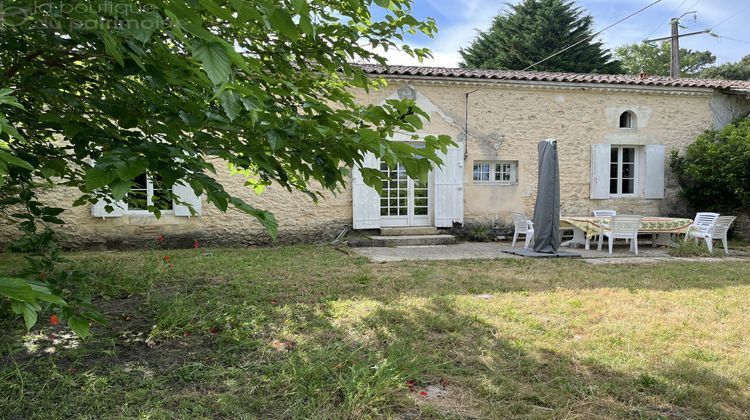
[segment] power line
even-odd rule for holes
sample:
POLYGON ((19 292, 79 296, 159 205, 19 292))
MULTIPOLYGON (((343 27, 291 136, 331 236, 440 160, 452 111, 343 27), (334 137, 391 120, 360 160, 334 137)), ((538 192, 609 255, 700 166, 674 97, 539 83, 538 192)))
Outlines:
POLYGON ((750 5, 748 5, 738 11, 727 16, 727 17, 711 28, 709 29, 715 29, 721 25, 735 17, 743 12, 748 9, 750 9, 750 5))
MULTIPOLYGON (((689 0, 684 0, 673 11, 669 13, 669 16, 672 16, 676 14, 680 8, 689 0)), ((646 39, 651 37, 655 32, 659 30, 662 24, 660 23, 645 37, 646 39)), ((670 23, 671 20, 668 20, 667 23, 670 23)), ((693 6, 687 9, 690 10, 693 6)), ((697 4, 699 0, 694 4, 697 4)))
POLYGON ((737 39, 730 37, 718 35, 716 35, 717 37, 721 39, 725 39, 750 45, 750 41, 748 41, 737 39))
POLYGON ((582 43, 594 38, 602 33, 607 30, 632 17, 661 2, 663 0, 656 0, 648 5, 643 7, 627 16, 608 26, 594 34, 590 36, 586 37, 571 45, 562 49, 539 61, 530 65, 520 71, 525 71, 554 57, 582 43))

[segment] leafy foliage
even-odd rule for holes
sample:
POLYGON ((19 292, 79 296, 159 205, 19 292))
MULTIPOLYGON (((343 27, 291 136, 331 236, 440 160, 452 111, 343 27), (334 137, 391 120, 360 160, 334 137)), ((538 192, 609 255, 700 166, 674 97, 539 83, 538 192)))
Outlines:
POLYGON ((701 73, 701 77, 718 79, 737 80, 750 80, 750 55, 746 55, 738 62, 731 62, 716 66, 708 67, 701 73))
MULTIPOLYGON (((287 189, 303 191, 316 201, 325 190, 335 191, 346 185, 347 168, 362 162, 365 152, 373 152, 391 165, 400 160, 413 177, 427 171, 431 161, 440 162, 435 153, 450 144, 448 136, 428 137, 420 154, 387 141, 396 132, 416 133, 427 115, 408 101, 390 101, 382 106, 357 104, 353 90, 366 90, 382 85, 351 63, 357 61, 386 62, 374 52, 375 47, 400 48, 420 59, 430 52, 399 44, 407 32, 420 32, 430 37, 436 30, 434 20, 420 21, 411 15, 411 0, 240 0, 152 1, 126 0, 62 1, 41 5, 32 0, 0 3, 0 182, 14 188, 24 184, 28 192, 23 205, 36 201, 33 180, 75 187, 80 192, 75 205, 124 197, 138 175, 157 175, 167 188, 182 181, 222 211, 232 208, 253 216, 274 235, 278 225, 273 215, 229 194, 214 176, 224 164, 254 175, 253 189, 259 191, 273 182, 287 189), (377 19, 369 9, 376 6, 383 8, 377 19)), ((372 177, 367 181, 376 185, 380 182, 372 177)), ((148 206, 158 217, 159 209, 148 206)))
MULTIPOLYGON (((652 75, 665 76, 670 76, 671 50, 670 42, 665 41, 659 44, 651 43, 636 43, 616 48, 615 55, 621 63, 622 69, 626 74, 638 74, 642 72, 652 75)), ((680 48, 680 74, 689 77, 700 76, 701 72, 716 61, 716 57, 709 51, 696 51, 688 49, 680 48)))
POLYGON ((557 71, 587 73, 618 73, 619 63, 611 60, 611 55, 602 47, 602 43, 591 41, 593 19, 571 1, 559 0, 525 0, 517 4, 509 4, 509 8, 506 12, 495 17, 489 30, 480 32, 468 47, 460 50, 463 60, 461 67, 474 68, 520 70, 546 57, 580 41, 585 40, 576 46, 534 67, 533 70, 557 71))
POLYGON ((715 209, 719 211, 730 211, 750 208, 750 119, 739 119, 720 130, 707 130, 697 138, 695 142, 689 145, 683 155, 674 150, 671 159, 671 166, 678 178, 683 194, 695 209, 715 209))

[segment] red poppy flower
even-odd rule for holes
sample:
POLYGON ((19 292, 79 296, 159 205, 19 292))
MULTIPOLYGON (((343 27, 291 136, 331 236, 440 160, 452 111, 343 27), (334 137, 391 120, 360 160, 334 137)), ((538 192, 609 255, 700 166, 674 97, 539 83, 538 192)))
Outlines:
POLYGON ((160 235, 157 239, 157 241, 161 241, 160 242, 165 240, 164 236, 162 235, 160 235))
POLYGON ((163 258, 165 262, 169 262, 171 259, 172 258, 168 255, 165 255, 163 258))
POLYGON ((200 245, 198 241, 196 239, 193 244, 193 248, 195 249, 200 248, 200 245))
POLYGON ((192 334, 188 331, 184 332, 185 333, 182 335, 186 337, 191 335, 192 334))
POLYGON ((428 396, 428 392, 424 391, 422 391, 418 393, 420 394, 418 395, 423 396, 428 396))
POLYGON ((56 314, 52 314, 50 317, 50 321, 51 325, 57 325, 59 322, 58 317, 56 314))

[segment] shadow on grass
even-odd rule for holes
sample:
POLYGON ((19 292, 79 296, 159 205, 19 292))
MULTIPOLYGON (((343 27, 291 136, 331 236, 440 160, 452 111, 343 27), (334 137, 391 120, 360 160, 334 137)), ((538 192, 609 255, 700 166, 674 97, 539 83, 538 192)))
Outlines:
MULTIPOLYGON (((423 308, 398 309, 381 307, 364 317, 361 322, 376 331, 379 345, 408 345, 435 369, 426 373, 423 380, 434 385, 446 377, 454 385, 451 389, 469 405, 454 404, 455 414, 475 413, 476 417, 500 418, 505 417, 570 416, 641 417, 736 418, 750 412, 750 403, 745 385, 734 382, 691 360, 670 360, 662 366, 628 372, 616 370, 590 358, 581 358, 549 348, 534 345, 532 341, 498 329, 474 316, 468 316, 457 309, 450 299, 434 298, 423 308), (466 399, 467 392, 473 395, 466 399)), ((437 406, 446 407, 445 401, 437 401, 437 406)))
POLYGON ((502 307, 477 310, 454 296, 495 295, 610 288, 665 291, 691 289, 715 289, 749 285, 745 264, 660 264, 652 266, 591 267, 578 262, 545 262, 521 260, 370 264, 328 248, 290 247, 275 254, 255 250, 211 256, 177 255, 178 264, 173 272, 163 273, 157 265, 131 258, 138 252, 115 256, 115 262, 94 262, 92 268, 106 279, 136 279, 119 287, 112 300, 99 302, 109 311, 110 326, 94 328, 95 337, 83 343, 69 337, 60 341, 60 329, 42 327, 36 336, 34 352, 22 347, 22 334, 0 338, 0 410, 11 418, 74 417, 252 417, 273 418, 452 417, 482 418, 517 417, 739 417, 750 411, 746 386, 718 374, 719 368, 709 368, 718 356, 696 350, 695 358, 678 358, 638 366, 616 359, 617 350, 628 343, 616 342, 600 353, 557 348, 546 334, 551 333, 543 323, 508 329, 484 318, 502 307), (128 267, 129 272, 113 272, 111 267, 128 267))

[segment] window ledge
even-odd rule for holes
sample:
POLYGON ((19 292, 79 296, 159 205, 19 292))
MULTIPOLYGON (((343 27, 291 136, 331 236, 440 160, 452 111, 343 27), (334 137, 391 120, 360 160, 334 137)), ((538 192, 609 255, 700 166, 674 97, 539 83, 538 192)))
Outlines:
MULTIPOLYGON (((136 210, 132 211, 127 211, 123 213, 123 216, 142 217, 157 217, 152 212, 145 210, 136 210)), ((165 215, 174 215, 174 210, 163 210, 160 212, 162 216, 165 215)))
POLYGON ((493 181, 473 181, 473 185, 484 186, 517 186, 519 182, 513 182, 493 181))

